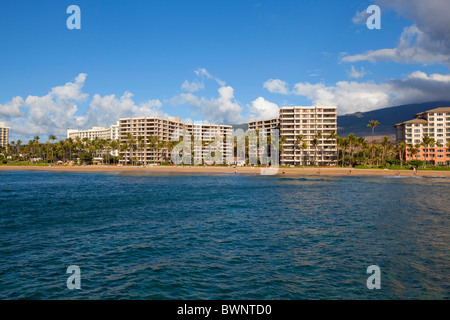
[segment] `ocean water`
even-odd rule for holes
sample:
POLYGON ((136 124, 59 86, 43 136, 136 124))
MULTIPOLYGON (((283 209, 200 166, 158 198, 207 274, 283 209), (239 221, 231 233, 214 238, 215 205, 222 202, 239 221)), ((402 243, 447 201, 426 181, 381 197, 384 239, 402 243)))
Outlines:
POLYGON ((164 174, 17 172, 0 172, 0 299, 450 299, 450 179, 440 178, 358 177, 320 177, 164 174), (66 283, 68 276, 66 269, 72 265, 80 266, 81 273, 81 290, 68 290, 66 283), (366 285, 369 265, 378 265, 381 270, 381 290, 369 290, 366 285))

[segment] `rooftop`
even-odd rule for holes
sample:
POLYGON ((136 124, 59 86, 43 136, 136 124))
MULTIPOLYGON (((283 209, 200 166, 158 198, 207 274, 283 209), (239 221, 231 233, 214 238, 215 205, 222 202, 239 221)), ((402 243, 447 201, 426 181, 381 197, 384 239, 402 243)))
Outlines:
POLYGON ((396 126, 394 127, 399 126, 405 124, 427 124, 428 122, 427 120, 421 119, 415 119, 407 121, 394 125, 396 126))
POLYGON ((417 114, 417 116, 428 113, 450 113, 450 107, 440 107, 442 108, 437 108, 425 111, 417 114))

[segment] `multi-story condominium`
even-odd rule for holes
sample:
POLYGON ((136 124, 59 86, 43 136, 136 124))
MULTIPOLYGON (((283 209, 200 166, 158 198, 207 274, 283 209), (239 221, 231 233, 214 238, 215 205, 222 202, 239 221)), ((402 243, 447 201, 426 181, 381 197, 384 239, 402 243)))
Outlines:
POLYGON ((280 108, 280 114, 279 118, 249 122, 249 129, 259 130, 264 129, 269 131, 272 129, 279 129, 280 141, 280 165, 301 165, 305 164, 310 165, 332 166, 337 164, 337 143, 335 135, 337 135, 337 106, 309 106, 307 107, 284 107, 280 108), (306 148, 302 148, 304 142, 306 148), (303 138, 299 141, 300 136, 303 138))
POLYGON ((120 136, 119 138, 119 123, 118 121, 116 125, 112 125, 110 128, 111 132, 111 135, 110 139, 113 140, 119 140, 120 136))
POLYGON ((279 118, 271 118, 273 119, 258 120, 249 122, 248 125, 248 129, 251 130, 266 130, 269 134, 271 129, 279 129, 279 126, 280 122, 279 118))
MULTIPOLYGON (((280 130, 280 122, 279 118, 272 118, 270 119, 256 120, 248 123, 248 130, 250 131, 252 130, 259 131, 260 135, 262 130, 268 137, 272 135, 272 130, 280 130)), ((249 141, 249 145, 248 154, 249 158, 258 159, 260 155, 259 154, 260 150, 259 150, 257 145, 255 145, 255 142, 249 141)), ((266 148, 268 153, 270 152, 269 143, 268 139, 266 148)), ((259 146, 260 149, 263 146, 259 146)))
POLYGON ((106 140, 110 139, 111 140, 118 140, 119 136, 119 124, 117 123, 116 125, 112 125, 110 128, 98 127, 94 127, 88 130, 77 130, 69 129, 67 132, 67 138, 75 139, 78 137, 81 139, 88 138, 89 140, 93 140, 97 138, 106 140))
POLYGON ((308 164, 315 164, 325 166, 332 166, 337 164, 337 143, 335 135, 337 134, 337 106, 309 106, 307 107, 284 107, 280 108, 280 137, 285 137, 285 142, 281 148, 280 161, 281 165, 298 165, 302 163, 306 160, 308 164), (300 148, 297 137, 302 135, 307 148, 303 150, 300 148))
POLYGON ((10 128, 6 126, 4 122, 0 122, 0 147, 6 148, 8 143, 9 143, 9 132, 10 128))
MULTIPOLYGON (((222 141, 218 141, 217 146, 211 146, 211 150, 212 152, 221 154, 222 162, 225 163, 233 157, 234 145, 232 141, 233 133, 232 126, 224 125, 203 124, 198 123, 194 124, 185 124, 184 129, 195 139, 202 141, 202 145, 198 144, 195 144, 193 149, 194 155, 194 163, 201 164, 209 151, 206 147, 208 146, 208 143, 213 142, 218 135, 223 137, 222 141)), ((211 164, 211 161, 204 161, 208 164, 211 164)))
POLYGON ((179 117, 171 117, 168 119, 164 119, 156 117, 143 117, 139 118, 125 118, 119 120, 119 139, 121 144, 129 144, 130 133, 134 140, 134 146, 121 151, 123 158, 121 163, 128 163, 135 159, 140 163, 145 164, 161 162, 170 160, 169 148, 164 144, 172 140, 173 136, 177 137, 177 132, 185 131, 199 141, 203 141, 203 143, 195 144, 192 152, 196 164, 201 164, 207 152, 208 142, 213 142, 216 136, 220 135, 224 137, 223 141, 217 141, 217 147, 210 147, 212 152, 216 152, 222 156, 224 163, 233 151, 233 144, 226 139, 232 136, 232 126, 205 124, 186 124, 182 123, 179 117))
POLYGON ((419 160, 426 161, 431 164, 440 165, 450 165, 450 150, 446 145, 450 140, 450 108, 437 108, 417 114, 413 120, 406 121, 395 125, 396 131, 396 138, 397 142, 404 142, 407 144, 406 155, 406 160, 419 160), (435 143, 427 146, 422 144, 425 136, 432 138, 435 143))

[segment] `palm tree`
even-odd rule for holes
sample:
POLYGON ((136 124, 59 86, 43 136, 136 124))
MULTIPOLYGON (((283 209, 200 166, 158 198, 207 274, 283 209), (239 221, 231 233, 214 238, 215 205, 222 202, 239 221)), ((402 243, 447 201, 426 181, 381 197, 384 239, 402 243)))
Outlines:
POLYGON ((20 154, 22 141, 20 140, 18 140, 16 144, 16 153, 18 157, 20 154))
MULTIPOLYGON (((322 144, 323 141, 321 141, 322 137, 322 133, 321 131, 317 131, 315 134, 315 138, 317 139, 316 152, 317 155, 317 147, 320 145, 318 144, 322 144)), ((323 164, 323 153, 321 150, 321 158, 322 158, 320 163, 323 164)), ((317 160, 318 164, 319 166, 319 163, 317 160)))
POLYGON ((357 144, 358 141, 356 137, 353 133, 350 133, 348 137, 349 146, 350 152, 350 167, 354 166, 353 165, 354 152, 354 148, 357 144))
POLYGON ((158 148, 158 143, 160 138, 157 136, 150 136, 147 138, 148 144, 148 148, 151 150, 152 154, 152 162, 155 162, 155 157, 156 159, 155 152, 158 148))
POLYGON ((168 143, 166 141, 162 140, 160 140, 159 142, 158 140, 157 147, 158 152, 159 150, 163 150, 164 160, 166 160, 166 150, 163 149, 167 148, 168 143))
POLYGON ((403 159, 407 157, 404 157, 404 152, 405 154, 406 148, 407 146, 405 142, 401 141, 403 142, 399 142, 397 146, 398 148, 399 153, 400 165, 402 168, 403 164, 403 159))
MULTIPOLYGON (((302 150, 304 136, 300 134, 295 137, 296 141, 296 146, 301 150, 301 154, 303 149, 302 150)), ((300 155, 300 159, 301 157, 303 155, 300 155)))
POLYGON ((280 154, 283 154, 284 152, 284 146, 286 143, 286 137, 284 135, 279 137, 279 150, 278 150, 280 154))
POLYGON ((72 160, 72 150, 74 146, 74 142, 72 138, 67 138, 66 141, 65 140, 67 146, 69 150, 69 157, 68 162, 71 162, 72 160))
MULTIPOLYGON (((57 137, 56 136, 52 134, 53 135, 48 136, 50 137, 47 139, 52 141, 53 144, 56 139, 57 141, 57 137)), ((52 165, 54 162, 54 149, 53 147, 55 146, 51 146, 52 152, 52 165)))
POLYGON ((365 138, 364 137, 360 137, 359 139, 358 137, 358 143, 360 147, 360 152, 362 152, 362 157, 361 162, 367 163, 366 162, 366 152, 369 148, 369 146, 365 138))
POLYGON ((113 163, 115 166, 116 152, 119 148, 119 141, 117 140, 111 140, 109 143, 110 147, 113 152, 113 163))
POLYGON ((390 141, 389 137, 385 136, 386 137, 383 137, 381 144, 383 148, 382 161, 383 162, 385 163, 386 159, 386 154, 388 146, 390 145, 390 141))
MULTIPOLYGON (((61 153, 61 158, 64 163, 66 162, 66 141, 64 140, 60 140, 56 146, 57 150, 57 155, 60 151, 61 153)), ((57 158, 59 158, 58 155, 57 158)))
POLYGON ((136 142, 136 140, 132 134, 131 133, 127 133, 126 135, 126 139, 127 143, 126 144, 128 148, 129 153, 127 159, 128 157, 127 162, 130 162, 130 157, 131 159, 131 163, 133 166, 133 162, 132 151, 136 142))
POLYGON ((349 139, 347 138, 343 138, 339 141, 341 146, 342 152, 342 165, 344 168, 345 164, 345 159, 346 151, 349 145, 349 139))
POLYGON ((376 120, 371 120, 367 126, 372 128, 372 162, 373 164, 374 152, 374 147, 373 149, 374 141, 374 131, 376 127, 380 124, 380 122, 376 120))
POLYGON ((426 152, 424 153, 425 159, 425 167, 427 163, 428 152, 430 152, 429 148, 435 145, 435 143, 434 139, 428 136, 424 136, 421 144, 426 147, 426 152))
POLYGON ((40 136, 34 136, 33 140, 29 142, 30 147, 32 150, 32 154, 36 159, 37 157, 36 147, 39 152, 40 143, 39 145, 40 136))
MULTIPOLYGON (((305 142, 304 141, 300 147, 300 149, 303 151, 301 152, 303 155, 304 151, 305 150, 309 147, 308 146, 306 142, 305 142)), ((305 159, 304 158, 302 162, 304 166, 305 163, 305 159)))
POLYGON ((123 159, 124 157, 123 158, 123 153, 125 153, 129 148, 128 144, 126 143, 124 143, 120 145, 120 152, 119 156, 122 160, 127 161, 128 161, 127 159, 123 159))
POLYGON ((137 140, 138 142, 138 148, 140 156, 140 161, 143 166, 145 164, 143 158, 143 153, 142 151, 146 145, 145 140, 146 139, 142 136, 138 136, 137 140))
POLYGON ((409 152, 411 153, 411 157, 413 158, 419 153, 419 149, 420 145, 415 146, 411 144, 407 147, 409 147, 409 152))
MULTIPOLYGON (((331 131, 333 132, 329 132, 331 133, 326 137, 328 141, 332 143, 336 141, 339 137, 335 131, 331 131)), ((339 147, 337 143, 336 142, 337 148, 337 157, 339 154, 339 147)))
POLYGON ((311 146, 315 149, 314 160, 314 164, 316 167, 317 163, 317 147, 319 143, 318 139, 319 138, 315 137, 314 138, 311 142, 311 146))
MULTIPOLYGON (((170 156, 175 146, 179 143, 181 142, 179 141, 171 140, 166 143, 167 152, 169 155, 169 159, 170 157, 170 156)), ((167 160, 167 159, 168 158, 164 159, 167 160)))
POLYGON ((375 120, 371 120, 367 126, 372 128, 372 144, 374 140, 374 130, 380 123, 379 121, 375 120))

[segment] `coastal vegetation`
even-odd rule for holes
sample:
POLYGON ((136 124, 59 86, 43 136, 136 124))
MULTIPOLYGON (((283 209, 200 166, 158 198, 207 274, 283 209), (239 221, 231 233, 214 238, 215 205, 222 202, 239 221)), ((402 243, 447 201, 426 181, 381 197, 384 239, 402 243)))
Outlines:
MULTIPOLYGON (((375 140, 374 137, 375 128, 381 123, 373 120, 366 125, 372 129, 372 137, 370 143, 367 139, 350 134, 346 137, 337 137, 338 155, 338 166, 345 167, 368 168, 388 168, 396 170, 407 169, 414 167, 421 169, 439 169, 443 170, 450 169, 447 167, 437 166, 430 161, 414 160, 405 161, 407 150, 414 156, 419 153, 419 148, 424 147, 428 148, 433 147, 444 147, 439 142, 435 141, 433 137, 425 136, 420 143, 414 145, 410 144, 408 145, 403 141, 396 143, 392 142, 388 136, 384 136, 381 140, 375 140)), ((447 142, 446 146, 450 153, 450 142, 447 142)))
MULTIPOLYGON (((79 165, 104 164, 115 165, 121 162, 130 165, 142 165, 144 161, 140 156, 145 148, 153 153, 162 152, 163 160, 158 164, 169 165, 170 161, 167 157, 179 141, 162 141, 158 136, 150 136, 145 139, 141 136, 135 137, 128 133, 124 143, 120 144, 118 140, 102 139, 97 138, 93 140, 76 138, 76 139, 69 138, 59 141, 55 135, 50 135, 45 143, 40 142, 41 138, 36 136, 25 144, 20 140, 8 144, 6 148, 0 149, 0 165, 62 165, 66 164, 79 165)), ((387 135, 378 140, 374 139, 375 129, 381 123, 372 119, 367 125, 371 130, 371 140, 350 134, 346 137, 340 137, 334 132, 326 136, 320 131, 316 132, 313 139, 309 141, 302 135, 295 136, 296 146, 301 155, 301 166, 318 166, 322 159, 321 141, 336 141, 337 147, 337 167, 352 168, 386 168, 396 170, 405 170, 414 167, 420 169, 449 170, 449 167, 437 166, 430 161, 415 160, 405 161, 407 150, 414 156, 418 154, 420 147, 444 147, 431 137, 425 136, 420 144, 408 145, 404 142, 393 143, 387 135), (308 157, 304 151, 309 148, 314 150, 308 157)), ((284 152, 285 137, 281 136, 280 141, 279 152, 284 152)), ((249 151, 249 138, 244 136, 247 156, 249 151)), ((447 152, 450 152, 450 142, 446 143, 447 152)), ((236 155, 237 143, 235 142, 234 149, 236 155)), ((204 142, 203 147, 212 143, 204 142)), ((270 135, 267 141, 270 145, 270 135)), ((191 142, 193 152, 194 142, 191 142)), ((194 164, 193 153, 191 158, 194 164)), ((206 165, 202 160, 201 165, 206 165)), ((157 163, 156 156, 154 163, 157 163)))
POLYGON ((40 142, 41 138, 36 136, 25 144, 20 140, 8 143, 7 147, 0 150, 0 164, 7 165, 45 165, 73 163, 76 164, 93 164, 95 158, 102 164, 113 164, 118 162, 119 157, 110 154, 110 150, 117 150, 119 145, 118 141, 112 140, 97 139, 91 140, 87 138, 81 139, 80 138, 74 139, 70 138, 56 142, 57 138, 55 135, 50 135, 45 143, 40 142))

